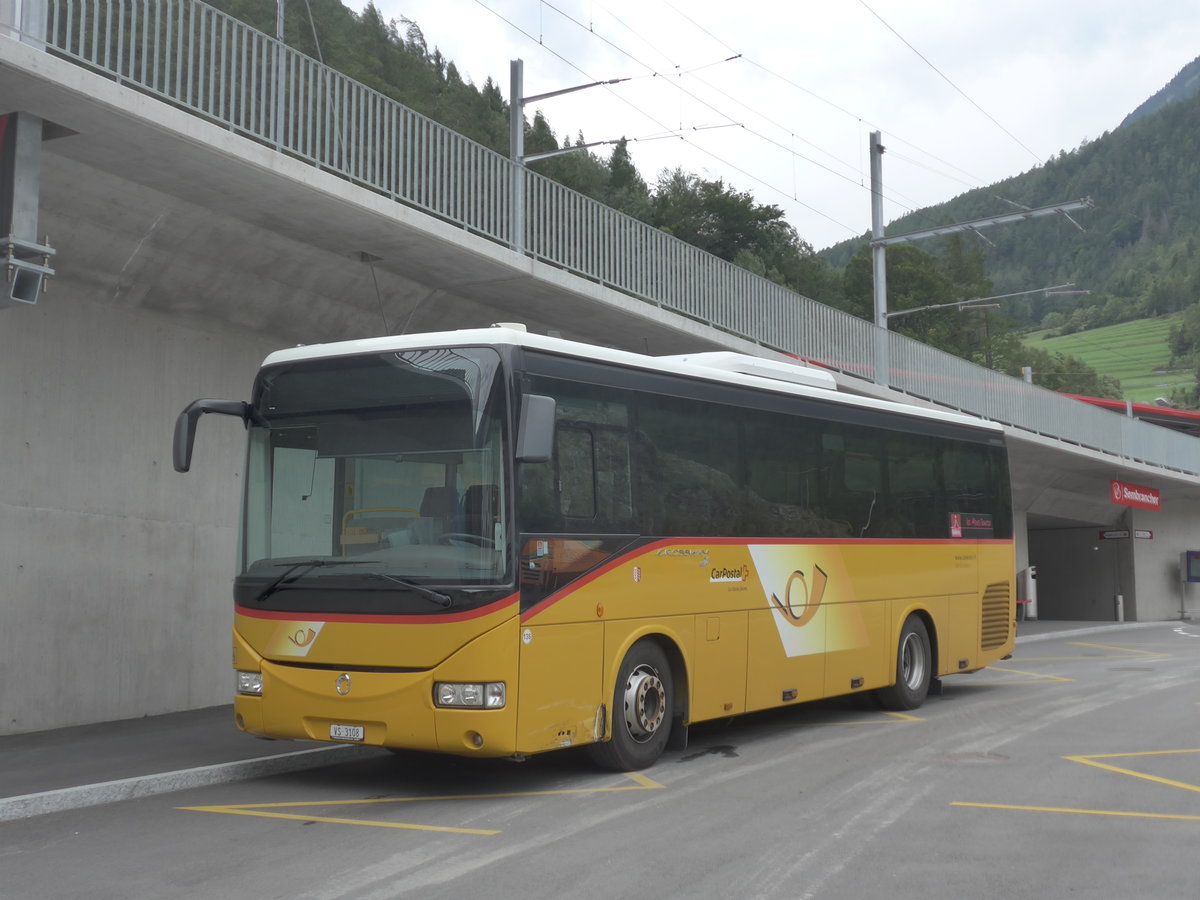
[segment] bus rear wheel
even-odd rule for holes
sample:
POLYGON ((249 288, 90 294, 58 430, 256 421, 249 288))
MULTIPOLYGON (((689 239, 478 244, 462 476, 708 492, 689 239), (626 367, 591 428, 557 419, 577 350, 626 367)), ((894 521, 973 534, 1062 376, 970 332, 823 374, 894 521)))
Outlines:
POLYGON ((610 740, 589 745, 588 751, 594 762, 605 768, 621 771, 630 771, 649 767, 660 757, 666 746, 673 720, 673 678, 666 655, 658 644, 647 638, 631 646, 619 670, 611 708, 612 736, 610 740))
POLYGON ((914 709, 922 705, 928 693, 933 669, 931 646, 926 626, 920 617, 912 615, 905 621, 898 645, 896 661, 896 680, 894 685, 880 689, 875 693, 879 703, 884 709, 901 710, 914 709))

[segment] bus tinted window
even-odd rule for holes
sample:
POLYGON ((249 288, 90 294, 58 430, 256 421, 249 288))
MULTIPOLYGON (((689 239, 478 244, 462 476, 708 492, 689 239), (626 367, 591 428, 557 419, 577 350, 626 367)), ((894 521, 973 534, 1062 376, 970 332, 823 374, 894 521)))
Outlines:
POLYGON ((563 425, 557 429, 557 454, 559 462, 561 491, 560 505, 562 515, 572 518, 594 519, 596 512, 595 460, 593 434, 585 428, 563 425))
POLYGON ((594 532, 627 533, 637 530, 633 517, 631 450, 628 406, 619 392, 600 386, 552 382, 547 388, 556 399, 556 435, 554 460, 548 463, 523 464, 521 468, 521 511, 525 529, 558 533, 587 531, 594 532))
POLYGON ((1003 450, 997 446, 856 423, 602 385, 576 383, 549 377, 531 377, 531 389, 557 399, 556 456, 552 462, 521 465, 523 530, 556 533, 638 533, 650 536, 816 537, 943 539, 955 537, 1008 537, 1011 533, 1011 512, 1003 450), (950 514, 972 514, 966 523, 950 514))
POLYGON ((754 516, 748 531, 768 537, 848 536, 849 524, 831 512, 830 462, 823 450, 821 423, 808 418, 784 417, 759 411, 748 411, 744 419, 747 477, 754 516))
POLYGON ((639 481, 639 501, 643 522, 653 533, 708 536, 742 533, 745 525, 747 494, 740 473, 740 410, 675 397, 641 397, 637 399, 638 436, 646 468, 639 481))
POLYGON ((937 470, 939 451, 936 440, 924 435, 890 432, 886 439, 886 464, 889 531, 895 536, 918 538, 932 538, 945 537, 947 528, 937 470))

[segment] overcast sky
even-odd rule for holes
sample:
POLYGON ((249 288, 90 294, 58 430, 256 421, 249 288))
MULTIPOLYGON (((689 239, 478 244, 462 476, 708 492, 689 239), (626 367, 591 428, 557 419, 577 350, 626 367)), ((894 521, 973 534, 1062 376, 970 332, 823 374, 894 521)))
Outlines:
MULTIPOLYGON (((819 249, 870 230, 869 133, 883 132, 885 221, 1036 167, 1052 156, 1112 129, 1200 53, 1200 0, 818 0, 375 0, 386 20, 407 18, 476 86, 491 76, 509 98, 509 60, 523 59, 525 97, 594 81, 628 77, 626 82, 543 100, 525 113, 540 107, 561 140, 582 133, 588 142, 628 137, 634 162, 648 183, 674 167, 752 193, 758 203, 779 205, 802 238, 819 249)), ((1032 207, 1078 198, 1020 196, 1006 199, 1032 207)), ((996 213, 1012 209, 997 199, 996 213)), ((349 0, 360 11, 364 0, 349 0)))

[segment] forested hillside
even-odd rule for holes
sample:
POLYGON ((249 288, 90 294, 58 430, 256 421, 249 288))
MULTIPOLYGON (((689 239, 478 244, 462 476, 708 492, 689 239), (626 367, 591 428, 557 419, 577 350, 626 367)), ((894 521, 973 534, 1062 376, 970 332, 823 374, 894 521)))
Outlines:
MULTIPOLYGON (((1131 114, 1122 126, 1059 156, 1031 171, 890 222, 888 234, 897 234, 1009 212, 1015 203, 1031 208, 1090 196, 1096 208, 1072 215, 1085 229, 1082 233, 1060 216, 987 229, 988 245, 979 244, 984 266, 996 293, 1008 293, 1068 282, 1089 293, 1011 299, 1003 307, 1019 328, 1045 327, 1066 333, 1185 311, 1181 326, 1172 333, 1172 350, 1178 357, 1200 362, 1200 213, 1200 58, 1186 66, 1171 83, 1131 114)), ((839 244, 821 254, 836 268, 848 267, 865 239, 839 244)), ((1177 401, 1194 407, 1198 400, 1195 390, 1175 395, 1177 401)), ((944 255, 948 243, 922 242, 922 248, 944 255)))
MULTIPOLYGON (((1142 250, 1151 238, 1168 233, 1179 204, 1159 192, 1147 191, 1130 168, 1114 168, 1096 154, 1095 143, 1062 155, 1044 167, 994 188, 1029 206, 1090 194, 1102 205, 1109 195, 1138 191, 1143 201, 1129 213, 1087 213, 1089 229, 1104 228, 1109 242, 1080 242, 1078 231, 1056 222, 1011 228, 1004 250, 988 251, 958 240, 939 248, 896 247, 888 253, 889 307, 898 311, 983 296, 1017 283, 1020 289, 1052 283, 1063 271, 1092 270, 1105 263, 1112 270, 1111 246, 1138 263, 1125 272, 1126 294, 1143 292, 1142 250), (1067 235, 1060 240, 1047 240, 1047 234, 1067 235)), ((623 142, 605 156, 584 149, 531 164, 529 168, 731 262, 822 302, 864 317, 871 316, 871 276, 865 241, 851 242, 820 255, 787 223, 779 206, 757 203, 749 192, 675 168, 646 177, 637 170, 623 142)), ((335 0, 313 0, 286 6, 285 43, 499 153, 508 154, 509 106, 493 77, 480 86, 466 82, 414 21, 386 21, 373 4, 358 15, 335 0)), ((1052 389, 1119 397, 1119 386, 1068 356, 1047 354, 1021 346, 1006 311, 929 310, 893 320, 892 328, 944 350, 1012 375, 1032 364, 1036 382, 1052 389)), ((999 202, 981 190, 920 214, 925 225, 896 223, 895 232, 995 213, 999 202)), ((559 137, 541 113, 526 123, 525 152, 532 154, 586 143, 584 134, 559 137)), ((275 33, 275 0, 214 0, 217 7, 268 33, 275 33)), ((1169 259, 1157 259, 1159 277, 1151 279, 1149 303, 1165 308, 1181 302, 1185 289, 1169 259)), ((1159 157, 1142 146, 1143 137, 1128 139, 1124 164, 1135 169, 1146 159, 1159 157)), ((1038 321, 1045 310, 1019 309, 1022 322, 1038 321)), ((1197 159, 1193 142, 1190 190, 1195 193, 1197 159)), ((1186 107, 1198 115, 1194 104, 1174 104, 1168 111, 1186 107)))
MULTIPOLYGON (((1051 217, 987 230, 988 245, 983 250, 985 266, 998 292, 1020 291, 1068 281, 1091 291, 1090 295, 1012 301, 1006 308, 1022 325, 1039 325, 1051 312, 1062 316, 1079 329, 1179 311, 1200 297, 1200 176, 1200 97, 1195 95, 1059 156, 1037 169, 904 217, 889 224, 888 233, 900 233, 1012 211, 1009 201, 1032 207, 1091 196, 1096 208, 1073 215, 1086 230, 1082 233, 1063 217, 1051 217)), ((835 265, 856 248, 852 242, 830 250, 828 257, 835 265)))
POLYGON ((1165 86, 1140 105, 1120 122, 1122 127, 1153 113, 1172 103, 1190 98, 1200 92, 1200 57, 1187 65, 1165 86))

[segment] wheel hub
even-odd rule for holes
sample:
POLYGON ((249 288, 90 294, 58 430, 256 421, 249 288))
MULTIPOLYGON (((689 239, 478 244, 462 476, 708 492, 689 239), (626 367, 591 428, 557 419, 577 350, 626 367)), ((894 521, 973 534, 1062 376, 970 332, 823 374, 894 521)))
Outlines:
POLYGON ((901 649, 903 680, 909 688, 914 690, 918 689, 924 680, 926 672, 926 661, 919 640, 915 634, 908 634, 901 649))
POLYGON ((662 724, 667 704, 665 689, 656 672, 646 666, 639 666, 630 674, 624 694, 624 706, 625 720, 632 738, 641 741, 647 739, 656 733, 662 724))

